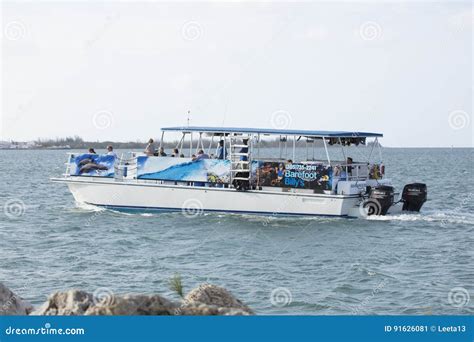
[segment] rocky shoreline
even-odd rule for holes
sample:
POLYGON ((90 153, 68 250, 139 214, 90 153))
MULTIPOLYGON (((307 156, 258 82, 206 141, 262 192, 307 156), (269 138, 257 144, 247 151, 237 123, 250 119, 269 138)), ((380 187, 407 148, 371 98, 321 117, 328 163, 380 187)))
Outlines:
POLYGON ((167 299, 157 294, 152 295, 130 294, 116 295, 110 292, 100 295, 96 295, 80 290, 74 289, 52 293, 40 307, 35 307, 27 301, 17 295, 0 282, 0 316, 5 315, 173 315, 177 316, 186 315, 251 315, 255 314, 250 308, 235 297, 226 289, 215 285, 203 284, 192 290, 178 302, 167 299))

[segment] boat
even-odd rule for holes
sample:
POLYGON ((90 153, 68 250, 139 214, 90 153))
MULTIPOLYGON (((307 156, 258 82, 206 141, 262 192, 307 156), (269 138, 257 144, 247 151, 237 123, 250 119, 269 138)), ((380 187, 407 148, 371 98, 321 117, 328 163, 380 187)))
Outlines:
POLYGON ((382 157, 382 147, 378 140, 384 136, 379 133, 339 131, 320 131, 258 128, 214 127, 183 126, 162 128, 159 150, 148 154, 132 151, 118 155, 107 155, 68 153, 66 171, 62 177, 52 178, 53 182, 66 183, 76 202, 115 210, 146 212, 169 211, 179 211, 191 216, 209 212, 285 216, 327 216, 357 218, 378 215, 397 214, 401 212, 419 212, 427 198, 427 186, 422 183, 411 183, 404 186, 402 193, 396 191, 386 172, 382 157), (170 136, 175 137, 176 146, 174 155, 164 153, 165 137, 170 136))

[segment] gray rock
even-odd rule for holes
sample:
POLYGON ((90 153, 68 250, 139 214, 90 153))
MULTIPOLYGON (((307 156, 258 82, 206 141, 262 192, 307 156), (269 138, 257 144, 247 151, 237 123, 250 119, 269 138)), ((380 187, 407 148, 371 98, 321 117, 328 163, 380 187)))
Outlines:
POLYGON ((173 315, 175 310, 178 306, 178 305, 158 295, 125 295, 123 296, 114 296, 114 298, 100 302, 93 306, 89 307, 85 314, 86 315, 173 315))
POLYGON ((84 315, 87 309, 94 304, 93 297, 91 294, 84 291, 74 289, 63 292, 56 292, 49 296, 47 301, 37 310, 32 313, 34 315, 84 315))
POLYGON ((2 283, 0 281, 0 316, 11 315, 27 315, 33 311, 33 306, 28 302, 24 300, 9 289, 2 283))
POLYGON ((111 293, 101 298, 96 298, 91 294, 87 292, 79 290, 70 290, 62 292, 57 292, 51 295, 45 303, 37 310, 32 313, 34 315, 249 315, 253 314, 250 308, 234 297, 230 292, 223 288, 213 285, 203 284, 189 293, 180 305, 158 295, 115 295, 111 293))
POLYGON ((200 304, 186 304, 175 310, 174 313, 176 315, 188 315, 193 316, 200 315, 198 316, 207 315, 225 315, 234 316, 249 315, 253 314, 249 311, 236 308, 232 308, 220 307, 212 305, 200 304))
POLYGON ((188 293, 184 299, 184 302, 182 306, 183 312, 190 312, 184 314, 190 314, 193 312, 211 312, 209 313, 202 313, 205 314, 212 314, 216 308, 218 315, 227 314, 254 314, 251 309, 236 298, 227 290, 219 286, 208 284, 203 284, 188 293), (204 304, 208 307, 204 307, 200 304, 204 304))

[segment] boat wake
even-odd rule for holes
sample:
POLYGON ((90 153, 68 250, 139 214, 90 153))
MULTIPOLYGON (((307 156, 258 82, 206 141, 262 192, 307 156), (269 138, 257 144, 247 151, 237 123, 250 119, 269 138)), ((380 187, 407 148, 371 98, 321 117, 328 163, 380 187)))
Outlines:
POLYGON ((106 209, 101 207, 89 204, 79 202, 75 202, 75 209, 78 209, 82 211, 96 212, 105 211, 106 209))
POLYGON ((371 216, 367 217, 367 220, 376 221, 418 221, 438 223, 442 226, 448 226, 454 224, 474 225, 474 214, 464 212, 446 211, 425 211, 420 213, 404 213, 392 215, 380 216, 371 216))
MULTIPOLYGON (((399 221, 414 222, 418 221, 435 223, 447 227, 454 224, 470 225, 474 227, 474 214, 450 210, 444 211, 423 211, 419 213, 404 213, 381 216, 373 215, 360 219, 371 221, 399 221)), ((209 213, 202 212, 194 214, 193 218, 199 217, 206 218, 215 217, 220 219, 225 218, 235 218, 246 221, 250 223, 260 223, 264 225, 270 225, 274 224, 283 225, 287 222, 302 221, 324 221, 345 220, 345 218, 338 217, 310 216, 300 216, 296 217, 281 215, 262 215, 238 213, 209 213)), ((81 211, 94 212, 109 211, 114 212, 128 216, 155 217, 166 215, 183 215, 182 211, 170 212, 158 212, 154 213, 146 212, 127 212, 119 210, 114 210, 83 203, 77 203, 75 208, 81 211)))

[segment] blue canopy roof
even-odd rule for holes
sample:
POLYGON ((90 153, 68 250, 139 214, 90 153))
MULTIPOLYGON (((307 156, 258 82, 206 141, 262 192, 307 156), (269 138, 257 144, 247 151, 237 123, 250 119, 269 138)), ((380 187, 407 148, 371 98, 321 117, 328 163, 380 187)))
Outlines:
POLYGON ((229 133, 252 134, 277 135, 293 135, 297 136, 320 137, 383 137, 383 134, 378 133, 362 132, 338 131, 323 131, 301 130, 278 129, 256 128, 223 127, 210 127, 188 126, 183 126, 179 127, 170 127, 162 128, 162 131, 194 132, 215 133, 229 133))

